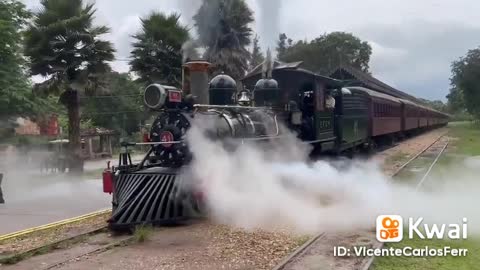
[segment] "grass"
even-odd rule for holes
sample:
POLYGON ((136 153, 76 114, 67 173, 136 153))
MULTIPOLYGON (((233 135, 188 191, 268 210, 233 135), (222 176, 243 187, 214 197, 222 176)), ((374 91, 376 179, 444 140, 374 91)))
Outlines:
POLYGON ((301 246, 311 239, 313 237, 310 235, 301 235, 303 236, 299 236, 295 238, 296 245, 299 247, 301 246))
MULTIPOLYGON (((434 240, 412 239, 403 238, 405 239, 399 243, 386 244, 385 247, 402 248, 408 246, 415 248, 423 248, 426 246, 433 248, 442 248, 447 245, 453 248, 463 248, 468 249, 468 253, 466 257, 454 257, 453 256, 439 257, 377 257, 372 265, 372 269, 377 270, 403 270, 407 269, 422 270, 471 270, 480 269, 480 239, 476 238, 461 241, 457 240, 434 240)), ((450 129, 449 136, 454 139, 450 141, 450 145, 447 149, 447 154, 441 158, 434 169, 439 173, 447 168, 459 160, 459 156, 475 156, 480 155, 480 125, 466 122, 460 123, 453 123, 449 125, 450 129)))
POLYGON ((134 236, 134 241, 138 243, 141 243, 146 241, 150 239, 150 238, 153 233, 153 228, 150 226, 142 225, 135 227, 134 236))
POLYGON ((449 143, 454 147, 454 151, 458 154, 463 154, 473 156, 480 155, 480 124, 476 123, 466 122, 459 123, 454 123, 448 126, 451 128, 449 134, 450 137, 457 138, 449 143))
POLYGON ((372 266, 372 269, 379 270, 403 270, 407 269, 424 270, 471 270, 480 269, 480 239, 463 241, 455 241, 412 239, 404 239, 402 242, 394 244, 385 245, 386 249, 391 247, 398 248, 408 247, 417 248, 423 248, 427 246, 430 248, 439 248, 441 249, 446 246, 450 246, 451 248, 468 249, 467 257, 456 257, 452 256, 438 257, 380 257, 375 260, 372 266))

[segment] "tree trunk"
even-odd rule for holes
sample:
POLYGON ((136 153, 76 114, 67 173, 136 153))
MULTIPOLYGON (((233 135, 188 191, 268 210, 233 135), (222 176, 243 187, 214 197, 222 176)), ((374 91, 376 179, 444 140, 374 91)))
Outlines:
POLYGON ((83 159, 81 153, 82 152, 80 138, 80 107, 78 93, 76 90, 68 89, 64 94, 64 103, 67 108, 68 114, 68 127, 69 149, 69 158, 68 156, 69 171, 74 174, 83 172, 83 159))

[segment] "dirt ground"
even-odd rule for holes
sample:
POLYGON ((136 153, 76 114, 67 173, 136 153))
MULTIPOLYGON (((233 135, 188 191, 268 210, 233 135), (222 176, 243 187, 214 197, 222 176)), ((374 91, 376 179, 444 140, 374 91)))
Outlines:
MULTIPOLYGON (((291 235, 286 232, 269 233, 265 232, 247 232, 233 229, 228 227, 204 222, 186 227, 166 228, 157 228, 148 241, 116 248, 100 253, 78 258, 55 268, 64 270, 107 269, 184 269, 188 270, 207 269, 271 269, 288 255, 305 242, 306 238, 291 235)), ((292 265, 287 269, 317 269, 316 267, 323 269, 331 269, 339 267, 343 269, 356 269, 359 264, 358 260, 341 259, 345 261, 338 263, 338 258, 333 257, 333 246, 338 245, 339 241, 344 241, 345 235, 327 235, 315 249, 310 250, 305 260, 292 265)), ((407 160, 426 147, 442 134, 446 132, 446 129, 438 129, 401 142, 396 146, 375 155, 375 159, 385 162, 384 168, 387 174, 393 173, 407 160)), ((37 256, 16 265, 4 266, 7 270, 45 269, 49 259, 48 254, 37 256)), ((371 232, 366 234, 348 235, 350 243, 359 241, 363 243, 371 242, 371 232)))
POLYGON ((447 128, 440 128, 405 140, 400 142, 395 146, 387 149, 376 154, 373 158, 383 163, 383 170, 387 175, 391 175, 397 171, 403 164, 429 145, 436 139, 447 132, 447 128))
POLYGON ((98 241, 85 241, 80 245, 76 245, 65 250, 56 250, 51 253, 34 257, 14 265, 0 267, 6 270, 57 269, 71 270, 100 269, 106 270, 111 269, 186 269, 190 270, 211 269, 270 269, 305 241, 305 237, 296 237, 283 232, 272 233, 259 231, 247 232, 233 229, 225 226, 212 224, 205 222, 189 225, 187 230, 185 227, 156 228, 145 243, 135 243, 124 247, 111 249, 99 254, 90 255, 76 258, 75 254, 82 254, 87 250, 98 247, 98 241), (59 257, 69 261, 64 264, 51 268, 51 264, 59 264, 59 257))

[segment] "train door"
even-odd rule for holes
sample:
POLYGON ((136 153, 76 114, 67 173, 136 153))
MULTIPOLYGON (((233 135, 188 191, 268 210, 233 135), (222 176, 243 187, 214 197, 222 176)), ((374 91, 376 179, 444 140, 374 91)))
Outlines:
POLYGON ((300 109, 302 113, 301 126, 301 134, 302 140, 311 141, 315 140, 315 120, 314 116, 315 110, 315 106, 314 102, 315 102, 314 92, 311 84, 306 84, 299 89, 300 104, 300 109))
POLYGON ((333 89, 327 89, 324 84, 316 80, 315 85, 315 90, 314 94, 315 100, 315 109, 314 113, 315 119, 315 127, 316 133, 315 140, 321 143, 322 151, 327 151, 333 149, 335 145, 335 140, 334 123, 335 123, 334 119, 335 111, 337 106, 337 102, 335 98, 333 89))

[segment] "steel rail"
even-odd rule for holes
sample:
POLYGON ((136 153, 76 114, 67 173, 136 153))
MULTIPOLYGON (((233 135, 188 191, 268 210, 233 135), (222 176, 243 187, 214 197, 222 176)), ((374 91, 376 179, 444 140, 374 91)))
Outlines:
POLYGON ((405 163, 400 167, 392 174, 391 179, 396 176, 406 167, 412 162, 418 158, 418 157, 424 153, 429 149, 443 137, 447 134, 445 133, 441 135, 430 144, 405 163))
POLYGON ((445 145, 439 153, 427 171, 417 185, 416 190, 417 192, 422 185, 426 179, 429 175, 432 169, 436 164, 440 157, 443 153, 447 147, 449 143, 448 138, 447 141, 445 145))
POLYGON ((326 234, 325 232, 318 234, 311 238, 287 257, 280 262, 273 270, 283 270, 288 264, 290 262, 295 258, 298 256, 315 242, 319 239, 323 238, 326 234))
MULTIPOLYGON (((55 263, 54 263, 43 268, 40 269, 42 270, 48 270, 60 267, 60 266, 65 265, 78 259, 94 254, 98 254, 109 250, 116 247, 125 245, 134 240, 135 236, 131 235, 123 239, 116 241, 113 242, 104 246, 99 247, 89 251, 84 252, 72 258, 65 259, 62 261, 55 263)), ((102 230, 106 228, 106 227, 98 229, 96 232, 93 232, 88 235, 92 235, 96 233, 100 233, 102 230)), ((85 235, 84 233, 83 235, 79 235, 72 239, 68 239, 64 241, 74 240, 74 239, 82 236, 85 235)))
POLYGON ((83 215, 63 220, 35 227, 34 227, 19 231, 2 235, 0 237, 0 242, 10 239, 26 235, 32 233, 45 230, 50 229, 69 224, 85 220, 94 217, 102 215, 111 212, 111 209, 104 209, 106 210, 102 210, 83 215))
MULTIPOLYGON (((432 143, 428 145, 428 146, 418 153, 412 158, 405 163, 393 174, 392 175, 391 179, 392 179, 396 176, 406 167, 429 149, 448 133, 448 131, 440 136, 432 143)), ((430 166, 428 171, 426 172, 422 178, 422 180, 418 183, 416 187, 417 192, 419 188, 423 182, 429 174, 436 163, 447 147, 449 143, 447 139, 447 142, 430 166)), ((375 259, 374 255, 373 257, 368 257, 368 260, 361 269, 362 270, 369 270, 375 259)), ((375 248, 383 248, 384 244, 385 243, 379 243, 379 245, 375 248)))

